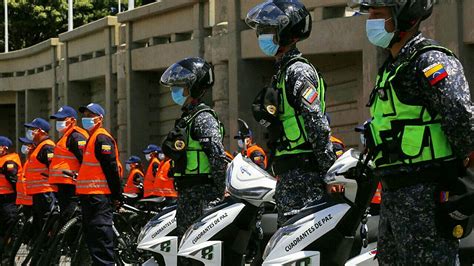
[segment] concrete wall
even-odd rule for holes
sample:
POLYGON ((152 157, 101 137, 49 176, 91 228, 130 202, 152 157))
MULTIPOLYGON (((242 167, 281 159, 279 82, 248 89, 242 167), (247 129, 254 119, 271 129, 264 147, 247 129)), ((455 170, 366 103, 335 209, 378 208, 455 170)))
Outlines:
MULTIPOLYGON (((207 94, 206 99, 215 109, 226 128, 225 144, 227 149, 234 150, 237 146, 231 137, 237 132, 237 118, 243 118, 250 124, 260 144, 265 142, 265 131, 252 118, 250 107, 256 93, 268 83, 274 73, 273 62, 260 51, 254 31, 248 28, 244 22, 247 11, 261 0, 164 0, 120 14, 116 17, 107 17, 23 50, 0 55, 0 108, 10 115, 1 117, 14 129, 4 133, 16 137, 24 135, 23 123, 37 116, 47 117, 61 105, 66 104, 76 107, 92 102, 98 102, 106 108, 106 126, 117 138, 122 160, 132 154, 141 154, 141 150, 149 143, 160 144, 180 114, 179 107, 172 102, 169 91, 159 86, 160 74, 171 64, 182 58, 190 56, 201 56, 213 63, 216 76, 215 87, 207 94)), ((373 85, 378 67, 386 55, 367 41, 364 27, 365 16, 346 17, 346 0, 303 0, 313 17, 313 31, 311 37, 299 44, 299 48, 310 61, 320 69, 328 85, 327 94, 327 110, 331 117, 333 133, 344 140, 350 148, 358 145, 358 137, 353 131, 354 126, 364 121, 369 116, 365 105, 373 85)), ((422 31, 457 53, 465 68, 466 75, 470 83, 474 83, 474 19, 471 15, 474 11, 474 1, 442 0, 436 5, 434 15, 423 23, 422 31)))

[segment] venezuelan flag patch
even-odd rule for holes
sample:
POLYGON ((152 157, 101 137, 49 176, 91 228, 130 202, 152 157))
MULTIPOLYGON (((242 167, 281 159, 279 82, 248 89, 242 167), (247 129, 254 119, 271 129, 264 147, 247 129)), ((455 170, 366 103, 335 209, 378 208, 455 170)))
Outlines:
POLYGON ((318 95, 319 95, 317 91, 313 85, 309 85, 305 90, 302 95, 303 95, 303 99, 310 104, 311 104, 317 99, 318 95))
POLYGON ((425 76, 428 80, 429 82, 432 86, 436 84, 447 77, 448 75, 447 71, 441 63, 436 63, 428 67, 423 70, 425 76))
POLYGON ((102 145, 101 150, 103 151, 100 153, 105 154, 111 154, 112 152, 111 145, 102 145))

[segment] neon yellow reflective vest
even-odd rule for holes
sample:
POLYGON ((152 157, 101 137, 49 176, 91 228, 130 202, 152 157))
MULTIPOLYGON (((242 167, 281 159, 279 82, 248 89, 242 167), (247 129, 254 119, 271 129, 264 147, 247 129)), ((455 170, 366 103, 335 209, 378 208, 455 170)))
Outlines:
MULTIPOLYGON (((278 141, 278 148, 274 156, 293 155, 313 152, 310 144, 308 140, 303 118, 288 102, 285 81, 286 71, 288 66, 297 61, 301 61, 312 66, 317 74, 317 70, 304 58, 298 57, 289 61, 277 75, 277 83, 276 88, 279 93, 279 119, 282 123, 283 127, 283 131, 282 135, 278 141)), ((321 111, 325 113, 325 83, 318 73, 319 79, 317 91, 320 99, 321 111)))
POLYGON ((181 176, 198 175, 211 175, 211 169, 208 157, 203 150, 201 145, 199 141, 192 138, 191 133, 192 125, 196 116, 202 112, 208 112, 212 114, 220 124, 220 131, 222 138, 224 135, 224 129, 222 125, 219 121, 216 113, 210 108, 206 106, 206 107, 200 109, 194 113, 189 117, 185 118, 186 122, 186 139, 186 168, 184 173, 174 173, 175 177, 181 176))
POLYGON ((427 50, 439 50, 448 54, 452 55, 452 52, 443 47, 432 45, 428 45, 423 47, 393 70, 389 71, 386 69, 380 72, 376 80, 376 86, 371 96, 370 110, 372 118, 370 125, 372 140, 375 147, 375 156, 374 161, 377 167, 384 167, 408 164, 409 165, 437 160, 446 161, 454 158, 451 146, 446 136, 441 127, 439 114, 432 116, 425 107, 416 105, 410 105, 400 101, 392 82, 400 71, 411 62, 416 59, 418 55, 427 50))

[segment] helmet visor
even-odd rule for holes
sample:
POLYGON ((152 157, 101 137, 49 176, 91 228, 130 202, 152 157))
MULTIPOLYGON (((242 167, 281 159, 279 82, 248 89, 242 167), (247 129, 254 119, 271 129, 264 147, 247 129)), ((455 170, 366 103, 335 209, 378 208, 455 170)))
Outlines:
POLYGON ((248 26, 256 30, 259 27, 271 27, 282 28, 289 24, 289 19, 287 15, 277 6, 271 1, 267 1, 258 5, 253 8, 248 12, 245 20, 248 26))
POLYGON ((162 85, 170 87, 179 85, 183 86, 184 85, 189 86, 195 82, 197 78, 195 74, 189 70, 185 68, 179 64, 175 63, 166 70, 161 77, 160 81, 162 85))
POLYGON ((369 8, 372 7, 389 7, 396 6, 401 4, 406 3, 407 0, 351 0, 349 3, 349 7, 354 8, 359 8, 360 13, 368 13, 369 8))

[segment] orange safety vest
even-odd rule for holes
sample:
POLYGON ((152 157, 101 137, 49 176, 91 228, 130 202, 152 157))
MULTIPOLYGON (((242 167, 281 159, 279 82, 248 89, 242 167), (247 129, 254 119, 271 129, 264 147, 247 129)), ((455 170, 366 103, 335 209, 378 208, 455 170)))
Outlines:
POLYGON ((154 186, 156 193, 157 196, 164 197, 177 197, 177 191, 175 190, 174 183, 174 179, 170 178, 168 174, 171 166, 171 160, 166 160, 160 164, 157 174, 157 175, 154 181, 154 186))
POLYGON ((22 167, 23 169, 22 173, 18 175, 18 179, 16 185, 17 194, 16 199, 16 204, 19 205, 25 205, 29 206, 33 205, 33 203, 32 196, 27 194, 26 191, 25 173, 28 166, 28 160, 26 160, 22 167))
POLYGON ((76 188, 76 194, 87 194, 111 194, 107 181, 106 177, 98 160, 95 155, 95 146, 98 135, 102 134, 107 136, 114 140, 114 147, 110 147, 111 149, 113 148, 116 156, 117 166, 119 165, 118 158, 119 158, 118 149, 117 145, 114 139, 107 130, 103 128, 98 128, 90 137, 86 146, 85 152, 83 158, 83 162, 80 168, 77 179, 76 188))
MULTIPOLYGON (((18 154, 14 153, 10 153, 0 157, 0 168, 2 168, 3 170, 4 165, 7 161, 11 161, 15 162, 18 166, 18 172, 17 176, 21 176, 22 172, 21 162, 19 157, 18 154)), ((11 184, 3 173, 0 173, 0 194, 10 194, 15 193, 15 191, 12 186, 11 184)), ((8 164, 7 167, 8 169, 8 164)))
MULTIPOLYGON (((54 156, 50 164, 49 171, 49 183, 54 184, 75 184, 75 182, 72 178, 64 176, 63 171, 72 171, 77 173, 80 168, 80 162, 73 153, 68 150, 66 143, 69 136, 75 131, 81 134, 87 139, 89 135, 85 130, 77 126, 74 126, 66 131, 57 144, 54 150, 54 156)), ((84 140, 84 146, 86 143, 84 140)))
POLYGON ((26 187, 26 191, 28 195, 30 195, 57 191, 57 187, 48 183, 48 177, 41 174, 48 174, 49 170, 46 165, 40 162, 37 158, 38 153, 42 150, 43 146, 48 145, 55 146, 55 143, 51 139, 46 139, 39 144, 34 150, 31 154, 28 160, 28 166, 25 171, 26 187))
POLYGON ((258 151, 264 155, 264 167, 267 168, 267 157, 265 152, 262 148, 257 145, 253 145, 247 148, 247 157, 250 158, 253 162, 253 158, 251 158, 251 154, 256 151, 258 151))
POLYGON ((382 186, 380 182, 379 181, 378 186, 374 195, 371 202, 373 204, 380 204, 381 202, 381 198, 382 186))
POLYGON ((141 192, 139 188, 134 184, 134 177, 137 173, 142 177, 144 176, 143 172, 139 169, 135 168, 130 171, 130 172, 127 179, 127 182, 124 188, 124 193, 137 194, 138 194, 141 192))
POLYGON ((144 197, 154 196, 158 196, 156 192, 157 192, 154 188, 155 177, 153 175, 153 164, 157 163, 160 164, 159 158, 153 157, 150 162, 147 169, 144 179, 144 185, 143 183, 144 189, 144 197))

